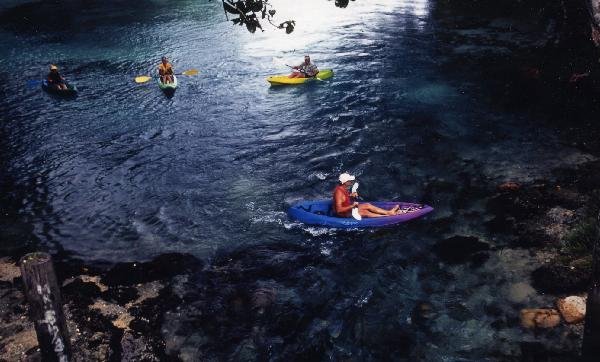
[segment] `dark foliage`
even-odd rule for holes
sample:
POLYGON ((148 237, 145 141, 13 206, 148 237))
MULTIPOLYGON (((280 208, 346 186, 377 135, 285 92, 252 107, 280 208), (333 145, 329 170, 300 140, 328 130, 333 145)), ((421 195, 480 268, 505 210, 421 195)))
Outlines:
MULTIPOLYGON (((278 24, 274 23, 274 18, 276 11, 267 0, 222 0, 224 9, 226 16, 229 20, 228 14, 233 14, 239 16, 230 20, 236 25, 245 26, 250 33, 255 33, 257 29, 263 30, 260 20, 267 20, 273 27, 280 29, 284 29, 288 35, 294 30, 295 24, 295 20, 287 20, 278 24)), ((335 0, 335 7, 346 8, 350 0, 335 0)))

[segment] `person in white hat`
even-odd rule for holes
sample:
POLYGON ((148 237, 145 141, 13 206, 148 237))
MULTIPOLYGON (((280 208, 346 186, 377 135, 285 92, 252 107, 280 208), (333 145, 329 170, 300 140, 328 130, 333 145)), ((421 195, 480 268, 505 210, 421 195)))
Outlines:
POLYGON ((355 176, 343 172, 339 177, 340 184, 335 187, 333 194, 333 206, 335 213, 338 217, 352 217, 352 209, 356 207, 359 213, 362 217, 378 217, 396 215, 399 209, 398 205, 390 210, 385 210, 368 203, 363 203, 353 202, 352 198, 358 197, 358 193, 350 193, 350 190, 355 180, 355 176))

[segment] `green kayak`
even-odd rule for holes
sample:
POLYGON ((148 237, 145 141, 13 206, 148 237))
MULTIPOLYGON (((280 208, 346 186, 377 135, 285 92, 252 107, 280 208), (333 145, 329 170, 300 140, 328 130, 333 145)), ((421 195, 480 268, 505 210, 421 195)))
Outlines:
POLYGON ((173 83, 165 83, 161 82, 160 77, 158 80, 158 85, 161 90, 166 93, 170 93, 170 94, 174 93, 178 85, 178 81, 176 76, 173 76, 173 83))

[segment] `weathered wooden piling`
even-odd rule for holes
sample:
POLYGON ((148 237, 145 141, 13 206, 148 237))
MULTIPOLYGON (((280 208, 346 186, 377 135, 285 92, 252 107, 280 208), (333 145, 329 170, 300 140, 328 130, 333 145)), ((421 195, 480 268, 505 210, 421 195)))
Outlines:
POLYGON ((38 253, 26 254, 20 261, 20 267, 25 289, 25 294, 29 305, 30 317, 34 323, 38 341, 43 361, 53 361, 66 362, 71 360, 71 348, 70 339, 63 310, 60 292, 51 257, 48 253, 38 253))
POLYGON ((596 235, 593 250, 593 263, 590 287, 588 292, 588 296, 586 306, 586 312, 583 343, 582 350, 582 356, 584 361, 597 361, 600 354, 600 232, 600 213, 596 225, 596 235))

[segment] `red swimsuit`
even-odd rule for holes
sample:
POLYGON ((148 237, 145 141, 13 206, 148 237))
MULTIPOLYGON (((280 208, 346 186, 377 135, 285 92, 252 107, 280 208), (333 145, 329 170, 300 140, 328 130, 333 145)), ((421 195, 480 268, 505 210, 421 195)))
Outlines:
POLYGON ((344 198, 342 202, 342 207, 346 207, 351 205, 352 204, 352 200, 351 199, 350 194, 346 187, 342 185, 338 185, 334 190, 333 195, 333 208, 336 214, 341 217, 346 217, 350 214, 349 213, 348 211, 341 213, 336 209, 335 197, 336 191, 341 190, 344 196, 344 198))

